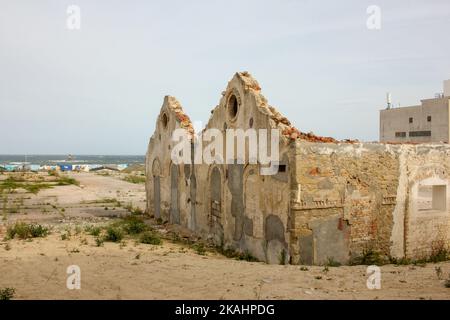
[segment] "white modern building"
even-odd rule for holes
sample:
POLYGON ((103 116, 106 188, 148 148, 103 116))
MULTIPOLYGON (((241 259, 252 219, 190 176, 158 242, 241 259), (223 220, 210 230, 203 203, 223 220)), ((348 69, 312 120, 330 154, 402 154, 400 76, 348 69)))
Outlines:
POLYGON ((388 94, 388 105, 386 109, 380 111, 380 142, 396 142, 400 143, 405 142, 421 143, 434 142, 440 142, 449 143, 450 139, 450 132, 449 128, 450 118, 450 79, 444 82, 444 90, 442 94, 437 94, 435 98, 422 100, 420 105, 396 108, 392 108, 388 94))

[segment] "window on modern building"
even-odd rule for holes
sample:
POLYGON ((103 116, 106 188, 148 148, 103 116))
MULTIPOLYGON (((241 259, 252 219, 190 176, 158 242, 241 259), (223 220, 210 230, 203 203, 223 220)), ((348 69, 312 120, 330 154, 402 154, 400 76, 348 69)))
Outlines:
POLYGON ((432 118, 433 117, 429 116, 427 118, 427 122, 431 122, 432 118))
POLYGON ((439 211, 446 211, 447 203, 447 185, 420 185, 419 187, 417 201, 418 209, 422 211, 432 210, 439 211))
POLYGON ((413 123, 413 118, 411 116, 409 119, 409 123, 413 123))
POLYGON ((406 132, 396 132, 395 135, 396 138, 402 138, 406 137, 406 132))
POLYGON ((431 135, 431 131, 410 131, 409 133, 409 137, 430 137, 431 135))

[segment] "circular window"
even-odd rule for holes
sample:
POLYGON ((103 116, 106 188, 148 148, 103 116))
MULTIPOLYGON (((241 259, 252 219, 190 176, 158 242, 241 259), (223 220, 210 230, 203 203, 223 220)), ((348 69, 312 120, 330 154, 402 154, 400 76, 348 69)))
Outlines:
POLYGON ((231 95, 228 100, 228 112, 231 119, 234 119, 236 116, 238 112, 238 101, 235 95, 231 95))
POLYGON ((168 122, 168 117, 166 113, 163 113, 161 120, 163 127, 163 128, 167 128, 168 122))

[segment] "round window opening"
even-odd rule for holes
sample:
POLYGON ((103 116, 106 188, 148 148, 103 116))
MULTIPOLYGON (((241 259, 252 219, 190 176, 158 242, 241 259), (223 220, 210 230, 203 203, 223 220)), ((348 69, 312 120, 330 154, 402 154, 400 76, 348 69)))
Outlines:
POLYGON ((168 122, 168 117, 166 113, 163 113, 161 120, 162 124, 164 128, 167 128, 168 122))
POLYGON ((228 110, 230 118, 233 119, 235 118, 238 112, 238 103, 237 99, 235 95, 231 95, 228 101, 228 110))

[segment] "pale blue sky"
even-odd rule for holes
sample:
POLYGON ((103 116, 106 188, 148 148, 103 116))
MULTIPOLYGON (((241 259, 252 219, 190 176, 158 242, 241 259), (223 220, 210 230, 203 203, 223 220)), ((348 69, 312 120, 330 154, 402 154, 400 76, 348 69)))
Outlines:
POLYGON ((193 120, 206 122, 228 81, 236 71, 248 71, 259 81, 266 98, 292 121, 300 130, 338 138, 355 138, 368 141, 378 139, 378 110, 385 105, 385 93, 390 90, 395 104, 417 104, 421 98, 433 97, 434 93, 442 91, 442 80, 450 78, 450 0, 418 1, 311 1, 244 1, 184 0, 177 1, 65 0, 0 0, 0 150, 0 154, 144 154, 164 97, 168 94, 176 96, 193 120), (76 4, 81 8, 81 31, 69 31, 66 27, 67 5, 76 4), (366 29, 366 8, 373 4, 381 6, 381 31, 366 29))

